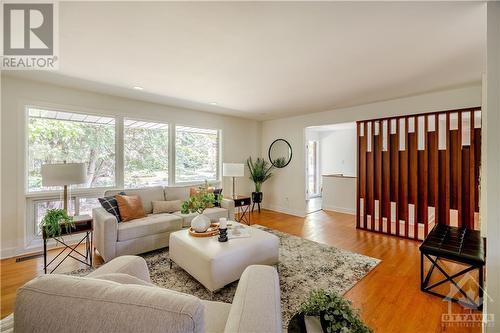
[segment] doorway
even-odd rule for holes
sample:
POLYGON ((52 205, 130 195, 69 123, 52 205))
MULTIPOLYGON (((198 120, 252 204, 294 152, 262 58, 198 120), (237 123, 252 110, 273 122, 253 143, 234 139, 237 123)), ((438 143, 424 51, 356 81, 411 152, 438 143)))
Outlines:
POLYGON ((320 183, 319 174, 319 141, 314 141, 310 140, 312 141, 308 141, 307 148, 307 177, 308 181, 307 192, 307 199, 315 198, 320 196, 320 188, 319 181, 320 183))
POLYGON ((356 164, 357 153, 356 144, 356 123, 340 123, 336 124, 313 126, 305 128, 305 164, 305 188, 306 212, 311 213, 320 210, 327 210, 355 214, 356 164))
POLYGON ((319 154, 319 140, 309 139, 308 138, 306 146, 306 177, 307 181, 306 188, 306 207, 307 213, 311 213, 320 210, 322 205, 321 198, 321 181, 320 177, 319 154))

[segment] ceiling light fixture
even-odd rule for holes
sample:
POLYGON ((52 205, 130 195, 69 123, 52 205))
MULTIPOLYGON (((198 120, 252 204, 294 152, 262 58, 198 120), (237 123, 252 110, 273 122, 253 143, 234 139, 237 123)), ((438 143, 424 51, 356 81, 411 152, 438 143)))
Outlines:
POLYGON ((208 104, 215 106, 218 104, 215 102, 211 102, 208 104))
POLYGON ((144 88, 140 86, 133 86, 133 89, 136 90, 142 91, 144 88))

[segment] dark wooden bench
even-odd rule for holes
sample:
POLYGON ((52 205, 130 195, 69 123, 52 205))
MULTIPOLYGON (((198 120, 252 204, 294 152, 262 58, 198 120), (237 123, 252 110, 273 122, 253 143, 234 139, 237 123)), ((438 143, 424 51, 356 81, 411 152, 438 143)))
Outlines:
POLYGON ((420 247, 421 257, 420 269, 421 281, 421 290, 430 294, 448 299, 449 300, 474 309, 482 310, 483 296, 483 273, 485 262, 485 253, 484 246, 485 242, 479 231, 449 226, 441 224, 437 224, 431 231, 423 242, 420 247), (478 270, 479 282, 477 280, 479 301, 473 300, 455 279, 475 269, 478 270), (452 283, 462 295, 465 300, 460 300, 452 296, 438 293, 433 289, 447 282, 452 283), (443 259, 459 263, 468 266, 468 267, 452 275, 448 274, 445 269, 438 263, 443 259), (429 285, 429 281, 436 267, 446 278, 429 285), (431 266, 427 273, 425 273, 424 264, 425 257, 431 262, 431 266))

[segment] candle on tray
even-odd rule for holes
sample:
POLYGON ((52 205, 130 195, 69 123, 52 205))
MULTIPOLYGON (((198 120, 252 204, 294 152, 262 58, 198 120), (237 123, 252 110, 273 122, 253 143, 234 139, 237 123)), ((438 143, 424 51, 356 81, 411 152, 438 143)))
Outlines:
POLYGON ((219 229, 227 229, 227 218, 219 218, 219 229))

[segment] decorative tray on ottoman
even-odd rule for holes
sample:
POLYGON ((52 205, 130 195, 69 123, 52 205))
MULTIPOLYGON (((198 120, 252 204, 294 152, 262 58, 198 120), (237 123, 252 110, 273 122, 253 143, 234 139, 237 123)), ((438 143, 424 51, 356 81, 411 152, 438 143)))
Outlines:
POLYGON ((189 229, 189 234, 194 237, 211 237, 219 234, 219 224, 217 223, 212 223, 208 229, 204 232, 196 232, 191 226, 189 229))

